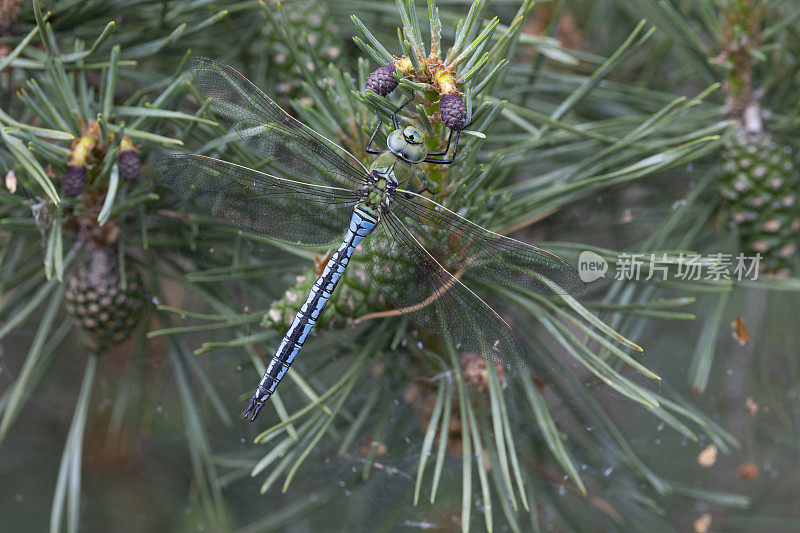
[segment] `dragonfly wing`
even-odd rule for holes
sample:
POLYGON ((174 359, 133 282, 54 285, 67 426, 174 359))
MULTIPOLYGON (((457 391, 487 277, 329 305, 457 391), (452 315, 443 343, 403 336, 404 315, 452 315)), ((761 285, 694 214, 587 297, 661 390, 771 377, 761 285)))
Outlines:
POLYGON ((354 189, 358 188, 365 180, 366 170, 355 157, 289 115, 264 93, 237 71, 225 64, 208 58, 194 58, 189 61, 194 83, 204 95, 208 97, 215 112, 226 118, 233 128, 250 147, 265 158, 268 169, 286 178, 323 185, 354 189))
POLYGON ((442 262, 452 272, 462 272, 465 277, 510 288, 516 291, 525 291, 543 294, 578 294, 583 292, 584 284, 573 267, 555 255, 536 247, 482 228, 432 200, 410 191, 398 191, 392 212, 404 222, 424 247, 442 262))
POLYGON ((214 214, 225 218, 245 229, 286 243, 310 246, 321 246, 340 241, 349 221, 353 207, 358 201, 357 195, 351 190, 304 183, 276 177, 224 161, 200 155, 188 154, 170 154, 160 159, 156 165, 164 178, 188 198, 208 209, 214 214))
POLYGON ((458 275, 451 274, 427 251, 410 228, 393 213, 388 213, 382 220, 375 235, 366 240, 364 258, 369 276, 385 297, 399 311, 410 316, 419 326, 447 338, 461 351, 481 354, 486 358, 506 365, 525 366, 524 352, 521 345, 508 324, 487 304, 461 282, 458 275), (398 278, 397 272, 409 272, 408 277, 398 278))

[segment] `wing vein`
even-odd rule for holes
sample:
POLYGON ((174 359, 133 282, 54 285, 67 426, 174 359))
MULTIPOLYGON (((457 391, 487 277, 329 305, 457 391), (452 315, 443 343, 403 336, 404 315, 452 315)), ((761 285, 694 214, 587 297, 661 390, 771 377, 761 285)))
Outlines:
MULTIPOLYGON (((417 239, 404 223, 397 217, 392 214, 389 218, 391 227, 396 230, 394 223, 399 223, 401 229, 411 240, 412 245, 423 251, 426 258, 433 262, 439 269, 439 276, 443 278, 442 273, 447 274, 444 277, 448 282, 431 295, 430 302, 424 305, 422 301, 414 310, 427 306, 441 295, 447 293, 452 287, 457 285, 463 288, 473 297, 483 304, 507 329, 512 330, 510 326, 492 307, 460 280, 461 274, 459 273, 458 277, 447 270, 417 239)), ((405 237, 401 237, 408 242, 409 242, 405 237)))

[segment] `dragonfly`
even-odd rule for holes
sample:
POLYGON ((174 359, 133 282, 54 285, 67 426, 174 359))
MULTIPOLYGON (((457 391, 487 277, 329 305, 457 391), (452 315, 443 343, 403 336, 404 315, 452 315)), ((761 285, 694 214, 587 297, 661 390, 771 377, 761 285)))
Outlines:
POLYGON ((509 366, 525 366, 524 348, 507 321, 471 288, 466 281, 543 294, 574 294, 582 292, 584 285, 571 265, 545 250, 483 228, 411 187, 413 169, 422 162, 450 164, 458 146, 431 153, 426 149, 426 131, 411 125, 399 126, 396 111, 391 117, 394 130, 388 135, 385 150, 370 148, 381 125, 380 117, 366 149, 377 156, 367 169, 355 156, 291 116, 239 72, 221 62, 207 58, 194 58, 189 62, 195 86, 209 99, 211 106, 263 160, 263 171, 203 155, 176 153, 163 156, 156 165, 167 182, 198 205, 250 231, 284 243, 308 247, 337 246, 277 348, 244 412, 245 419, 255 420, 297 356, 333 293, 358 247, 366 269, 388 304, 424 329, 443 336, 463 352, 482 354, 484 358, 509 366))

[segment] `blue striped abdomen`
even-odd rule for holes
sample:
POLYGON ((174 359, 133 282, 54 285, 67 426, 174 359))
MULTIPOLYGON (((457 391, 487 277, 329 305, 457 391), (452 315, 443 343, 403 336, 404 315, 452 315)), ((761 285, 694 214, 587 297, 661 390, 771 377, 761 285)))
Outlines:
POLYGON ((306 300, 298 312, 270 362, 245 412, 245 417, 252 421, 257 417, 266 401, 275 390, 297 355, 327 302, 331 297, 356 247, 376 226, 378 220, 356 206, 353 213, 347 233, 342 244, 332 256, 311 290, 306 300))

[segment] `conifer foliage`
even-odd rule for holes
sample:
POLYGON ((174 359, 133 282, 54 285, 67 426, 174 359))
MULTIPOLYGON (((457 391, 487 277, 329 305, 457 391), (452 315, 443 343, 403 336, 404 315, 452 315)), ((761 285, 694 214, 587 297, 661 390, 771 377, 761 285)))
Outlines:
MULTIPOLYGON (((14 472, 13 493, 46 501, 49 517, 17 498, 6 525, 33 530, 110 530, 145 516, 155 530, 277 530, 291 525, 317 531, 348 523, 357 530, 436 528, 480 531, 557 529, 625 531, 698 528, 751 502, 717 478, 700 484, 696 455, 739 454, 740 440, 717 420, 715 406, 686 392, 702 393, 726 376, 714 357, 734 283, 697 279, 675 284, 652 277, 592 282, 581 298, 505 290, 484 280, 471 280, 477 294, 507 318, 526 347, 526 368, 497 365, 419 329, 387 304, 380 281, 405 275, 411 259, 368 246, 361 252, 382 254, 378 273, 357 254, 297 362, 255 425, 240 420, 242 406, 331 252, 276 243, 195 209, 161 183, 153 163, 162 152, 197 152, 257 169, 265 163, 216 117, 185 67, 192 54, 212 57, 233 65, 302 122, 369 165, 368 143, 374 126, 410 98, 399 120, 426 130, 429 150, 443 150, 451 130, 461 136, 453 165, 420 164, 411 176, 418 191, 478 225, 543 246, 576 265, 583 250, 609 261, 609 279, 622 251, 663 256, 669 272, 677 272, 679 253, 705 247, 730 227, 736 243, 715 242, 716 251, 761 253, 765 277, 751 287, 797 291, 798 197, 796 89, 799 9, 779 0, 719 0, 713 9, 689 9, 677 2, 553 2, 537 10, 532 2, 404 0, 367 2, 247 1, 229 3, 0 0, 0 392, 0 468, 14 472), (656 191, 634 232, 619 219, 632 191, 656 191), (20 469, 38 457, 40 442, 58 460, 41 462, 49 477, 26 477, 20 469), (595 233, 576 236, 574 214, 594 225, 595 233), (652 444, 665 455, 686 468, 665 469, 652 444), (708 511, 708 517, 684 516, 687 503, 708 511), (653 332, 676 332, 668 344, 653 338, 653 332), (642 436, 652 425, 659 437, 642 436)), ((374 144, 385 148, 388 128, 383 126, 374 144)), ((758 477, 749 461, 743 477, 758 477)), ((798 427, 787 413, 783 427, 798 427)))

